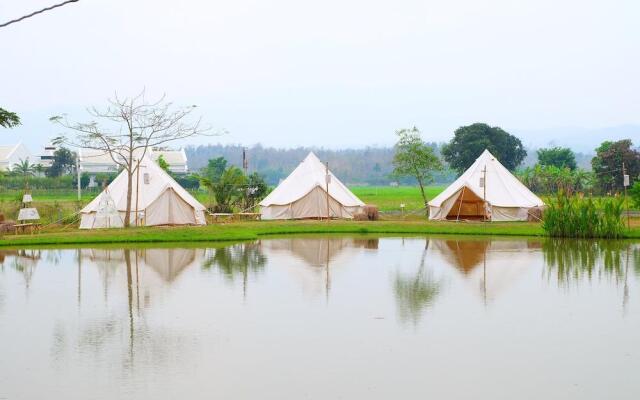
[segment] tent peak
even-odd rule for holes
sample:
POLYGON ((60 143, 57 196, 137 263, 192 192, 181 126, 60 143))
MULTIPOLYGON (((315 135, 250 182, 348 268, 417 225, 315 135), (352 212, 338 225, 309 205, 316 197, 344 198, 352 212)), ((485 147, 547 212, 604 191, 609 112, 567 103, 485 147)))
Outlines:
POLYGON ((310 151, 306 157, 305 158, 303 162, 305 161, 309 161, 311 160, 320 162, 319 156, 318 158, 313 151, 310 151))
POLYGON ((482 156, 487 157, 491 157, 492 160, 495 160, 496 158, 489 150, 485 148, 485 149, 481 155, 482 156))

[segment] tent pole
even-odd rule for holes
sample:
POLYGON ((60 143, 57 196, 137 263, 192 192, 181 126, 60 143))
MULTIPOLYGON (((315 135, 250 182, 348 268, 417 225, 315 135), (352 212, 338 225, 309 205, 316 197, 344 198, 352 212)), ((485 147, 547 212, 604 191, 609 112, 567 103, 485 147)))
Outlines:
POLYGON ((486 221, 487 219, 487 213, 486 194, 486 188, 487 184, 486 177, 487 170, 486 167, 486 163, 483 170, 483 220, 486 221))
POLYGON ((463 186, 462 192, 460 196, 460 202, 457 214, 456 221, 459 221, 459 217, 464 194, 466 187, 467 186, 463 186))
POLYGON ((79 203, 81 200, 81 179, 80 164, 80 160, 79 151, 76 156, 76 162, 77 182, 77 196, 79 203))
POLYGON ((136 173, 137 173, 136 180, 136 199, 135 222, 136 226, 139 226, 139 219, 138 215, 139 211, 138 209, 139 205, 139 178, 140 160, 138 160, 136 167, 137 168, 136 173))
POLYGON ((330 218, 329 198, 329 166, 328 168, 329 163, 327 161, 326 163, 326 174, 325 178, 326 184, 326 196, 327 216, 327 222, 329 222, 330 218))

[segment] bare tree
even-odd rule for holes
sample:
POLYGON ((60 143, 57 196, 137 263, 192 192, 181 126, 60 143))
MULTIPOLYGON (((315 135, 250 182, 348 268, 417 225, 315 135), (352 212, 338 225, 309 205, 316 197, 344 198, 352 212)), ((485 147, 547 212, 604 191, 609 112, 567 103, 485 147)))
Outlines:
POLYGON ((54 138, 53 144, 63 144, 79 148, 98 150, 109 155, 113 162, 126 171, 128 178, 126 212, 124 222, 125 227, 129 227, 133 192, 132 179, 149 148, 160 146, 170 142, 200 135, 207 135, 208 129, 200 128, 200 119, 190 123, 185 121, 196 106, 174 109, 172 103, 165 101, 164 96, 156 101, 147 101, 144 91, 134 97, 120 99, 116 93, 113 99, 109 99, 107 107, 101 110, 93 106, 86 111, 95 119, 102 121, 102 126, 95 120, 85 123, 69 122, 65 116, 55 116, 50 118, 51 121, 74 132, 76 137, 70 138, 64 135, 54 138))

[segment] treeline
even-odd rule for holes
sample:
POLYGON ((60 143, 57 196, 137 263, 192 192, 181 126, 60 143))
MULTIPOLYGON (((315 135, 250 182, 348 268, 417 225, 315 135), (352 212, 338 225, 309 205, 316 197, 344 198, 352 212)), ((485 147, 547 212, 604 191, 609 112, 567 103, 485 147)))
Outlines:
MULTIPOLYGON (((393 169, 392 161, 395 151, 393 147, 369 147, 362 149, 354 149, 334 150, 319 148, 307 148, 301 147, 290 149, 280 149, 255 145, 247 149, 248 165, 249 172, 257 172, 262 175, 269 185, 276 185, 283 179, 312 151, 323 161, 329 162, 330 169, 346 184, 386 185, 399 180, 391 176, 393 169)), ((243 145, 225 145, 217 144, 195 147, 191 146, 184 149, 187 155, 190 171, 197 171, 207 166, 208 160, 223 157, 231 165, 242 168, 242 161, 243 145)), ((456 178, 455 171, 447 170, 434 173, 435 184, 447 184, 456 178)), ((410 178, 401 178, 399 184, 415 184, 414 180, 410 178)), ((441 145, 436 143, 428 143, 439 155, 441 145)))

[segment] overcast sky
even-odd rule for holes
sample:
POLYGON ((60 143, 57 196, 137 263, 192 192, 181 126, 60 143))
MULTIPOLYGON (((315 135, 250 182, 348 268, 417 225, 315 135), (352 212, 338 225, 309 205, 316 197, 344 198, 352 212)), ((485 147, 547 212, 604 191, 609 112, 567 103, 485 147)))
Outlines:
MULTIPOLYGON (((501 0, 395 1, 208 0, 83 0, 0 30, 0 106, 21 114, 23 127, 1 131, 0 144, 23 140, 34 151, 60 130, 47 122, 50 115, 65 113, 78 120, 86 120, 85 106, 102 104, 115 91, 122 95, 135 94, 146 86, 148 94, 166 94, 176 105, 196 104, 205 121, 217 129, 228 129, 229 135, 213 141, 288 147, 298 146, 353 147, 393 144, 395 129, 418 125, 425 140, 447 141, 457 127, 480 120, 520 135, 525 144, 541 145, 551 140, 580 145, 587 131, 595 135, 618 130, 640 142, 640 63, 640 2, 608 0, 501 0)), ((1 0, 0 22, 60 0, 1 0)))

